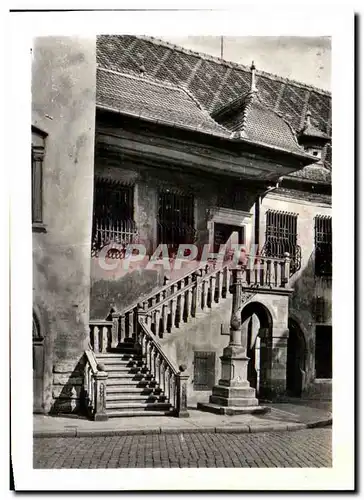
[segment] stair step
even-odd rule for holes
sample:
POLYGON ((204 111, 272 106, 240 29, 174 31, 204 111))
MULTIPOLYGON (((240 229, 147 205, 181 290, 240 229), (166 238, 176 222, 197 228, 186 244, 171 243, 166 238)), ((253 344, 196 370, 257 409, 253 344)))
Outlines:
POLYGON ((143 379, 148 380, 153 379, 151 375, 147 373, 142 373, 139 371, 135 372, 135 373, 127 371, 117 370, 119 371, 110 371, 110 376, 108 379, 108 383, 110 379, 132 379, 136 381, 142 380, 143 379))
POLYGON ((127 410, 117 409, 115 410, 107 410, 107 414, 109 418, 118 417, 126 417, 151 416, 166 416, 173 415, 173 410, 147 410, 141 409, 127 410))
POLYGON ((159 385, 153 380, 146 380, 144 379, 142 380, 122 379, 107 379, 107 390, 109 391, 110 388, 118 388, 122 390, 125 388, 129 389, 132 388, 140 389, 147 388, 151 388, 155 389, 159 385))
POLYGON ((135 409, 143 409, 144 411, 155 410, 162 410, 166 411, 170 409, 171 405, 165 402, 151 402, 127 401, 129 402, 123 401, 106 401, 106 412, 110 409, 124 409, 128 410, 135 409))
POLYGON ((105 364, 105 371, 109 373, 117 372, 124 373, 138 373, 143 367, 128 366, 124 365, 114 364, 105 364))
POLYGON ((125 367, 130 366, 130 367, 137 366, 143 366, 143 360, 129 359, 123 359, 114 357, 112 358, 105 358, 99 359, 101 358, 97 357, 97 362, 103 364, 107 367, 111 365, 116 365, 125 367))
POLYGON ((141 359, 142 357, 143 356, 139 353, 135 353, 111 352, 108 352, 104 353, 100 353, 96 354, 96 358, 99 359, 110 359, 114 358, 127 359, 141 359))
POLYGON ((131 386, 129 387, 125 385, 121 386, 117 385, 111 386, 107 385, 107 394, 134 394, 134 393, 142 395, 143 394, 149 394, 153 393, 156 389, 152 387, 142 387, 144 386, 139 387, 131 386))
POLYGON ((116 401, 129 403, 138 402, 143 402, 147 403, 162 402, 157 400, 162 396, 151 394, 142 395, 138 394, 107 394, 106 396, 106 400, 107 402, 116 401))

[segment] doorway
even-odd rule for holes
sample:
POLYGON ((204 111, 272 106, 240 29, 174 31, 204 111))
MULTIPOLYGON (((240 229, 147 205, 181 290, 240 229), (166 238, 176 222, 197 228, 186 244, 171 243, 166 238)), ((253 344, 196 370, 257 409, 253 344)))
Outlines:
POLYGON ((237 244, 244 244, 245 240, 244 227, 242 226, 237 226, 229 224, 218 223, 214 223, 214 253, 218 253, 221 245, 225 244, 229 239, 233 232, 238 232, 238 239, 237 244))
POLYGON ((242 342, 246 334, 246 352, 249 359, 247 373, 247 377, 251 387, 255 388, 257 396, 261 398, 268 397, 270 390, 270 371, 272 352, 271 347, 272 319, 268 309, 262 304, 258 302, 251 302, 242 309, 242 328, 244 331, 242 337, 242 342))
POLYGON ((287 371, 286 375, 287 387, 287 395, 294 397, 301 397, 302 391, 304 387, 306 348, 304 335, 296 321, 289 319, 288 325, 289 329, 289 334, 287 348, 287 371))

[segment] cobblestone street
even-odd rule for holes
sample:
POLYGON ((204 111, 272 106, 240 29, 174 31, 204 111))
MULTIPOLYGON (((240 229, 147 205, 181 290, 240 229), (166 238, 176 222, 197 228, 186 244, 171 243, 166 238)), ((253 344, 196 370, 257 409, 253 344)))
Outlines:
POLYGON ((189 467, 332 467, 331 427, 283 432, 265 432, 253 434, 209 433, 162 434, 103 437, 55 438, 34 438, 34 468, 92 468, 189 467))

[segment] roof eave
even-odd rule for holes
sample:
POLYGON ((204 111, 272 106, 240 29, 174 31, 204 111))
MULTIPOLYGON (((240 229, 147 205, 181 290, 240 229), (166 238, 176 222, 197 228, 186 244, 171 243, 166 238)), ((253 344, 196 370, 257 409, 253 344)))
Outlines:
POLYGON ((294 151, 282 148, 261 142, 251 140, 247 138, 239 137, 232 137, 231 139, 235 142, 242 142, 247 143, 251 145, 255 145, 262 148, 270 150, 275 152, 293 156, 302 161, 303 159, 308 164, 317 162, 320 160, 316 157, 308 154, 304 152, 294 151))
POLYGON ((228 135, 219 134, 212 131, 208 132, 197 127, 191 127, 176 123, 171 121, 165 120, 156 119, 144 116, 145 115, 130 112, 99 104, 96 104, 96 108, 105 111, 107 111, 122 115, 128 116, 132 118, 136 118, 157 125, 163 125, 171 127, 176 129, 187 130, 187 131, 200 133, 206 136, 223 139, 230 139, 228 135))

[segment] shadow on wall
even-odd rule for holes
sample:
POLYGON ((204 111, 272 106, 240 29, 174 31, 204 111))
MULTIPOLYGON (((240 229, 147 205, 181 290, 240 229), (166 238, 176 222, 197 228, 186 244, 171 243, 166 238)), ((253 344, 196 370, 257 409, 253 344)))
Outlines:
MULTIPOLYGON (((315 265, 314 252, 312 252, 306 266, 302 270, 297 278, 292 284, 294 291, 289 300, 289 317, 294 320, 303 334, 306 346, 305 375, 305 381, 304 385, 310 384, 314 379, 315 375, 314 371, 315 361, 315 329, 316 323, 324 323, 331 324, 331 293, 332 287, 330 279, 318 277, 315 276, 315 265)), ((292 279, 296 278, 293 275, 292 279)))
POLYGON ((82 356, 73 370, 68 372, 57 369, 53 374, 53 395, 54 401, 49 414, 69 413, 80 413, 85 414, 86 408, 85 410, 84 403, 85 399, 83 386, 85 361, 84 356, 82 356))
POLYGON ((142 296, 148 294, 158 287, 163 286, 163 273, 157 270, 136 269, 121 276, 117 279, 92 279, 91 287, 90 306, 90 319, 101 319, 106 318, 112 305, 117 311, 121 311, 135 302, 142 296))

